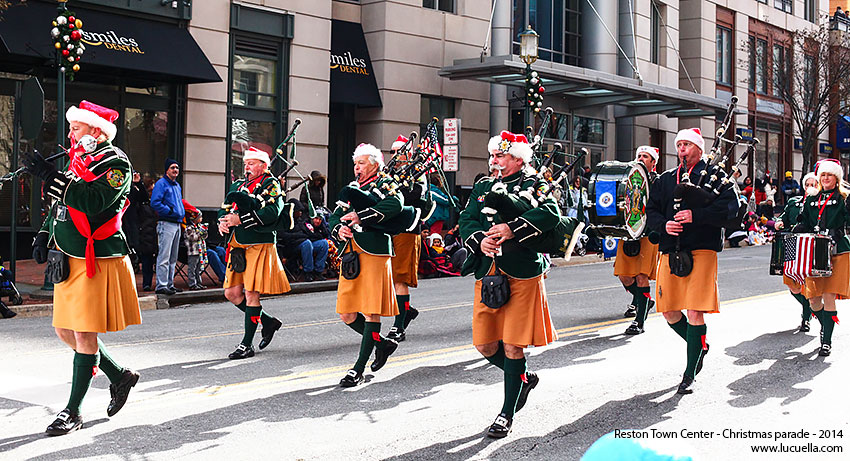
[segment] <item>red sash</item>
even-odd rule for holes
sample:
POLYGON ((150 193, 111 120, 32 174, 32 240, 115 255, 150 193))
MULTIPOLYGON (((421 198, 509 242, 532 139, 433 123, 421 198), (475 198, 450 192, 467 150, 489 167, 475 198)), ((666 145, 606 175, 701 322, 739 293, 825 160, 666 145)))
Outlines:
POLYGON ((101 160, 106 154, 92 155, 87 156, 84 158, 82 157, 85 153, 82 146, 70 148, 69 153, 70 160, 68 170, 72 172, 78 177, 87 182, 92 182, 105 174, 106 172, 96 175, 91 171, 88 168, 93 162, 101 160))
POLYGON ((80 234, 87 239, 85 254, 86 268, 86 274, 88 278, 93 278, 96 270, 96 257, 94 247, 94 240, 103 240, 113 235, 121 229, 121 224, 123 215, 131 203, 127 200, 124 206, 118 213, 92 233, 89 221, 85 213, 68 206, 68 211, 75 227, 80 234))

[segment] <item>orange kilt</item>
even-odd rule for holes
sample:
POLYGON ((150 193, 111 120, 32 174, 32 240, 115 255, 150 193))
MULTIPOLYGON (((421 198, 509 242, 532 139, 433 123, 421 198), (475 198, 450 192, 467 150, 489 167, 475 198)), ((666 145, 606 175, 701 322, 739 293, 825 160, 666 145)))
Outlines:
POLYGON ((801 285, 792 279, 787 276, 783 274, 783 284, 789 287, 792 291, 799 290, 804 297, 808 298, 807 294, 806 285, 801 285))
POLYGON ((86 264, 84 259, 69 256, 70 275, 66 280, 54 285, 53 326, 78 332, 94 332, 101 333, 124 330, 128 325, 141 324, 141 317, 134 275, 129 256, 96 259, 97 268, 93 279, 86 276, 86 264))
MULTIPOLYGON (((550 316, 543 274, 531 279, 516 279, 508 276, 511 293, 508 303, 497 309, 490 308, 481 302, 481 280, 476 281, 475 286, 472 330, 473 328, 473 344, 480 345, 495 342, 501 340, 506 344, 526 347, 530 345, 539 346, 547 345, 558 338, 550 316)), ((491 267, 490 275, 496 272, 491 267)))
POLYGON ((656 312, 665 312, 691 310, 713 313, 719 313, 719 295, 717 281, 717 274, 718 264, 717 253, 711 250, 693 250, 693 271, 686 277, 678 277, 669 272, 669 254, 662 254, 659 259, 656 289, 656 312))
POLYGON ((230 248, 245 248, 247 262, 245 271, 241 273, 234 272, 230 267, 228 254, 227 266, 223 288, 227 288, 242 285, 246 291, 254 291, 264 294, 280 294, 289 292, 291 288, 274 244, 270 243, 243 245, 237 242, 234 237, 230 243, 230 248))
POLYGON ((850 253, 841 253, 832 257, 833 271, 831 277, 810 277, 806 279, 805 295, 809 298, 820 297, 825 293, 833 293, 845 297, 850 297, 850 253))
POLYGON ((393 283, 403 283, 409 287, 417 287, 418 283, 418 263, 420 258, 421 242, 421 234, 404 233, 393 236, 392 241, 395 254, 392 258, 392 277, 393 283))
POLYGON ((639 255, 632 257, 626 256, 623 251, 622 241, 618 247, 614 265, 614 276, 620 276, 635 277, 640 274, 647 275, 651 281, 657 279, 658 253, 658 245, 650 242, 647 236, 640 240, 641 249, 639 255))
POLYGON ((384 317, 395 316, 399 314, 398 305, 393 284, 390 256, 373 255, 364 252, 352 238, 349 243, 359 255, 360 272, 356 279, 349 280, 341 276, 339 279, 336 309, 337 313, 362 313, 366 315, 379 315, 384 317))

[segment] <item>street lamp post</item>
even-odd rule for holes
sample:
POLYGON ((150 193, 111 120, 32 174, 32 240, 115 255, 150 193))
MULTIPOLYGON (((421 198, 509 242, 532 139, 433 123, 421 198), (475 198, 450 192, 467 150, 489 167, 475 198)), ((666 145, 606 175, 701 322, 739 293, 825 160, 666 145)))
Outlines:
POLYGON ((520 39, 520 58, 526 65, 525 73, 526 81, 524 97, 525 105, 525 114, 524 121, 526 127, 531 126, 531 114, 532 106, 535 102, 530 99, 533 95, 532 86, 536 86, 539 82, 538 81, 532 82, 532 80, 537 80, 536 72, 532 71, 531 66, 538 58, 538 51, 539 35, 528 25, 526 29, 519 35, 520 39))

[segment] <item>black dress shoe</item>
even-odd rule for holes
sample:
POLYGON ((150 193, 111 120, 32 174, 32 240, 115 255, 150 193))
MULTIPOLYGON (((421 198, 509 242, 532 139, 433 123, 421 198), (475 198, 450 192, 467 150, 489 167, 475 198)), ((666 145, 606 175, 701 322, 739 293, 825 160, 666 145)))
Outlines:
POLYGON ((312 274, 309 272, 304 272, 301 276, 301 281, 304 282, 312 282, 313 280, 312 274))
POLYGON ((16 317, 17 313, 8 308, 1 300, 0 302, 0 316, 3 318, 11 318, 16 317))
POLYGON ((503 413, 500 413, 495 420, 492 425, 488 428, 487 432, 487 436, 493 438, 503 438, 507 436, 511 430, 512 424, 512 418, 503 413))
POLYGON ((313 281, 325 281, 326 279, 322 274, 322 273, 318 271, 314 271, 312 274, 313 281))
POLYGON ((65 409, 59 413, 56 418, 46 429, 46 434, 52 436, 65 435, 78 429, 82 428, 83 421, 80 415, 72 414, 69 409, 65 409))
POLYGON ((373 372, 376 372, 382 368, 386 363, 389 356, 396 351, 398 344, 396 341, 386 338, 380 342, 382 347, 376 347, 375 352, 375 358, 370 367, 373 372))
POLYGON ((693 393, 693 389, 691 387, 694 381, 694 379, 684 374, 682 380, 677 389, 677 394, 689 394, 693 393))
POLYGON ((707 354, 708 353, 710 348, 709 343, 708 345, 707 343, 705 348, 698 359, 695 370, 695 374, 699 374, 703 367, 704 359, 707 354))
POLYGON ((831 344, 822 344, 819 350, 818 355, 824 357, 829 356, 831 353, 831 344))
POLYGON ((408 327, 411 321, 418 317, 419 313, 419 312, 416 308, 410 307, 406 314, 404 324, 405 331, 408 327))
POLYGON ((340 386, 345 388, 354 387, 364 382, 364 377, 362 373, 355 370, 351 368, 344 377, 340 380, 340 386))
POLYGON ((633 305, 629 305, 626 310, 624 314, 625 319, 626 318, 631 318, 636 317, 637 313, 637 307, 633 305))
POLYGON ((539 382, 539 378, 534 372, 526 371, 526 381, 523 382, 517 401, 515 409, 515 413, 522 409, 525 405, 527 401, 528 396, 531 390, 535 388, 539 382))
POLYGON ((120 380, 117 384, 110 384, 109 388, 111 397, 111 399, 107 409, 107 415, 111 417, 118 413, 122 408, 126 402, 131 388, 135 386, 139 379, 140 374, 132 370, 125 369, 120 380))
POLYGON ((167 296, 171 296, 175 294, 177 292, 168 288, 162 288, 156 290, 155 293, 167 296))
POLYGON ((803 319, 798 331, 801 332, 809 332, 810 330, 810 323, 808 319, 803 319))
POLYGON ((272 319, 268 324, 264 323, 262 325, 262 338, 259 344, 259 349, 263 349, 269 345, 273 338, 276 331, 282 326, 282 322, 275 318, 272 319))
POLYGON ((387 339, 390 339, 400 343, 406 339, 406 335, 404 329, 400 329, 396 326, 391 327, 387 336, 387 339))
POLYGON ((624 333, 624 334, 629 335, 637 335, 643 333, 644 331, 643 326, 639 325, 637 321, 632 321, 632 323, 627 328, 624 333))
POLYGON ((252 345, 246 346, 240 343, 237 347, 236 350, 228 355, 228 359, 235 360, 249 358, 254 356, 255 352, 252 345))

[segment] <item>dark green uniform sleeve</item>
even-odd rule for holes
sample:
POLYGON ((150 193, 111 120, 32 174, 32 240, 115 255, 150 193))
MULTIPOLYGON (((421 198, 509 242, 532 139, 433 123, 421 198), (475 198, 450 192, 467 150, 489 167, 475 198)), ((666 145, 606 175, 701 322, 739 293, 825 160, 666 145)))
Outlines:
POLYGON ((527 211, 517 218, 512 220, 507 223, 509 227, 514 234, 514 238, 520 243, 531 237, 537 236, 552 229, 559 223, 560 215, 555 201, 551 196, 538 204, 538 206, 527 211))
POLYGON ((345 215, 350 207, 339 202, 333 212, 328 219, 329 227, 331 230, 331 235, 334 239, 338 241, 342 241, 339 235, 339 231, 344 225, 341 220, 341 217, 345 215))
POLYGON ((107 180, 97 180, 90 182, 79 179, 72 180, 65 191, 62 201, 67 205, 84 213, 89 216, 96 216, 111 208, 117 201, 123 199, 128 192, 131 180, 130 164, 116 155, 114 159, 105 161, 94 168, 93 173, 98 176, 103 175, 107 180))
POLYGON ((253 194, 258 203, 255 210, 240 214, 241 226, 247 229, 257 226, 263 226, 263 227, 276 225, 285 203, 282 195, 279 181, 275 177, 270 177, 264 180, 259 191, 255 189, 253 194))
POLYGON ((480 245, 486 236, 485 234, 486 230, 481 221, 481 211, 483 207, 483 202, 478 201, 478 197, 484 194, 485 188, 489 188, 490 183, 486 181, 479 181, 473 188, 466 208, 460 214, 458 225, 463 243, 470 253, 481 255, 480 245))
POLYGON ((386 195, 377 203, 373 206, 357 212, 357 214, 362 226, 367 228, 383 222, 398 215, 401 211, 403 206, 403 198, 401 193, 386 195))

